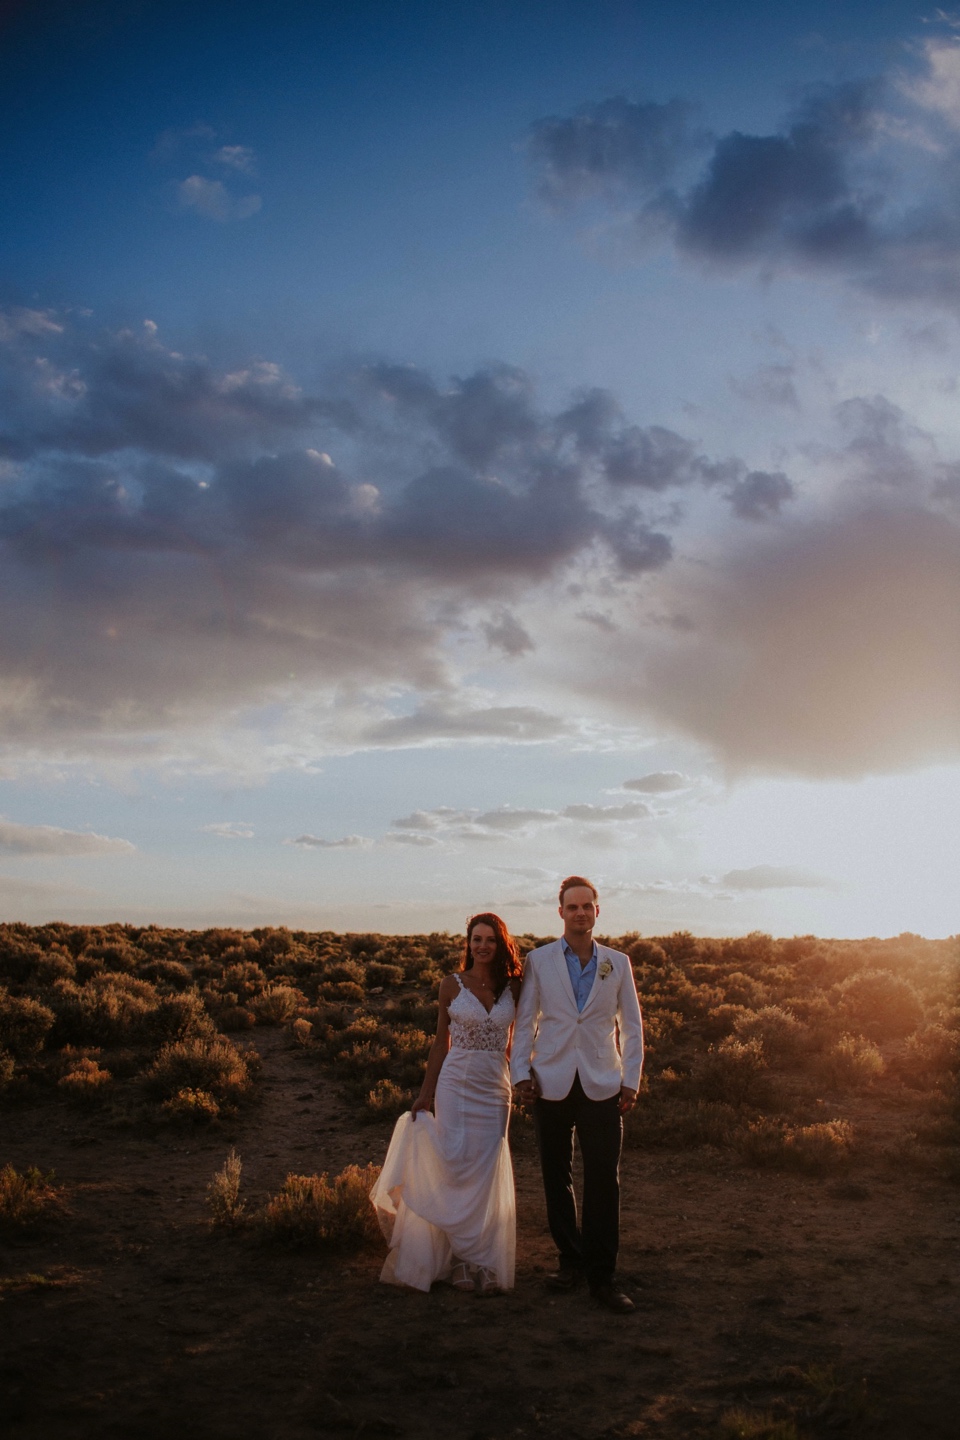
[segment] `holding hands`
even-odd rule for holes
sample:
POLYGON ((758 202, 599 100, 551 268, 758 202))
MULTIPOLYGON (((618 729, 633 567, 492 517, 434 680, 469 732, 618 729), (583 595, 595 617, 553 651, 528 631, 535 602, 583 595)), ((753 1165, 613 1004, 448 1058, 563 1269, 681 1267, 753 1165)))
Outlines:
POLYGON ((541 1090, 536 1080, 532 1076, 528 1079, 518 1082, 514 1087, 514 1099, 517 1104, 525 1108, 533 1104, 539 1096, 541 1090))

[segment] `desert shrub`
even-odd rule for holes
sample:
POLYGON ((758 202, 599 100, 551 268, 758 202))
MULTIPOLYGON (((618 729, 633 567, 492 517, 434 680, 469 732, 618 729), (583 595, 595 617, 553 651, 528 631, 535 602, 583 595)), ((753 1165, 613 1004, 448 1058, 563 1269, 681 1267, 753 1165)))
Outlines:
POLYGON ((355 984, 362 988, 366 973, 364 966, 355 960, 341 958, 324 965, 322 976, 324 983, 342 982, 355 984))
MULTIPOLYGON (((150 1097, 163 1101, 170 1101, 186 1092, 205 1093, 219 1103, 235 1104, 247 1094, 252 1084, 249 1055, 242 1054, 227 1039, 200 1037, 172 1043, 164 1046, 151 1066, 143 1074, 144 1089, 150 1097)), ((206 1102, 191 1100, 182 1103, 201 1105, 206 1102)))
POLYGON ((11 933, 14 928, 5 926, 0 929, 0 974, 4 979, 16 984, 21 984, 32 978, 44 953, 40 947, 23 936, 11 933))
POLYGON ((228 1005, 224 1008, 216 1011, 216 1021, 220 1030, 227 1032, 237 1032, 253 1028, 256 1024, 256 1016, 252 1010, 238 1005, 228 1005))
POLYGON ((737 1019, 734 1026, 735 1035, 743 1041, 758 1040, 762 1043, 764 1055, 771 1064, 788 1064, 796 1059, 802 1051, 805 1037, 805 1028, 790 1012, 778 1006, 766 1006, 755 1012, 748 1012, 737 1019))
POLYGON ((868 1084, 883 1072, 884 1064, 882 1056, 877 1046, 862 1035, 843 1034, 819 1060, 818 1069, 827 1083, 837 1088, 856 1087, 868 1084))
POLYGON ((339 1002, 345 1004, 360 1004, 365 998, 365 989, 359 982, 346 980, 330 982, 325 979, 320 982, 318 989, 318 994, 320 998, 329 1002, 339 1002))
POLYGON ((755 1039, 743 1041, 731 1037, 716 1045, 712 1045, 696 1057, 691 1074, 691 1085, 696 1098, 708 1101, 717 1101, 735 1106, 760 1105, 766 1102, 770 1093, 770 1079, 761 1042, 755 1039))
POLYGON ((330 1182, 326 1175, 288 1175, 279 1193, 269 1201, 259 1218, 262 1232, 267 1238, 298 1246, 312 1246, 333 1250, 356 1250, 381 1243, 379 1226, 369 1193, 379 1174, 379 1167, 350 1165, 330 1182))
POLYGON ((163 959, 154 959, 140 968, 140 976, 158 986, 165 986, 177 991, 186 989, 192 984, 192 975, 188 967, 179 961, 163 959))
POLYGON ((759 1167, 781 1167, 783 1163, 786 1127, 783 1121, 768 1118, 763 1118, 749 1124, 747 1128, 738 1138, 738 1148, 745 1159, 750 1163, 759 1167))
POLYGON ((369 987, 379 986, 384 988, 397 986, 404 982, 405 974, 403 967, 395 964, 377 962, 369 962, 366 968, 366 982, 369 987))
POLYGON ((54 1171, 45 1173, 33 1166, 20 1173, 10 1163, 0 1170, 0 1227, 11 1230, 26 1227, 43 1217, 62 1208, 62 1189, 54 1185, 54 1171))
POLYGON ((722 983, 726 998, 729 1003, 742 1005, 749 1008, 755 1009, 764 1004, 768 993, 765 985, 741 971, 733 971, 723 977, 722 983))
POLYGON ((194 991, 163 996, 154 1009, 143 1017, 141 1028, 142 1038, 155 1045, 204 1036, 212 1036, 216 1031, 198 992, 194 991))
POLYGON ((296 1043, 301 1046, 305 1047, 310 1044, 313 1032, 313 1025, 303 1017, 299 1017, 293 1021, 291 1028, 291 1032, 296 1043))
MULTIPOLYGON (((225 966, 218 976, 215 988, 224 993, 231 992, 241 1003, 249 1001, 255 996, 260 995, 267 987, 267 978, 260 965, 253 961, 243 958, 225 966)), ((232 956, 234 952, 230 951, 227 956, 232 956)), ((240 950, 239 955, 245 954, 240 950)))
POLYGON ((642 938, 628 941, 626 950, 632 963, 636 967, 646 967, 657 968, 663 966, 667 961, 667 954, 661 945, 655 941, 642 938))
POLYGON ((739 1020, 753 1013, 741 1004, 722 1003, 709 1012, 702 1020, 700 1026, 700 1034, 707 1040, 721 1040, 732 1034, 739 1020))
POLYGON ((14 1058, 6 1051, 0 1048, 0 1094, 12 1083, 16 1068, 14 1058))
POLYGON ((89 945, 76 958, 77 966, 94 961, 99 962, 98 968, 115 973, 134 973, 146 958, 144 952, 130 943, 128 939, 118 937, 110 942, 89 945))
POLYGON ((102 1099, 112 1080, 111 1073, 99 1065, 95 1059, 88 1057, 81 1057, 71 1063, 70 1067, 57 1083, 59 1090, 70 1098, 85 1103, 102 1099))
POLYGON ((741 1407, 737 1407, 726 1411, 721 1415, 718 1428, 719 1440, 799 1440, 798 1430, 793 1420, 787 1417, 776 1417, 770 1412, 752 1412, 741 1407))
POLYGON ((292 1019, 298 1010, 306 1005, 306 1000, 300 991, 290 986, 280 984, 267 986, 265 990, 251 1000, 250 1006, 260 1023, 267 1025, 281 1025, 292 1019))
POLYGON ((389 1079, 380 1079, 368 1093, 365 1102, 366 1118, 374 1120, 394 1120, 411 1106, 413 1098, 413 1090, 403 1089, 389 1079))
POLYGON ((230 1229, 241 1223, 246 1206, 240 1198, 240 1185, 243 1162, 232 1148, 221 1169, 215 1173, 207 1188, 207 1199, 213 1225, 230 1229))
POLYGON ((218 1119, 220 1115, 220 1106, 216 1098, 207 1090, 186 1087, 179 1090, 162 1103, 160 1109, 165 1118, 173 1121, 192 1123, 209 1123, 218 1119))
POLYGON ((898 976, 882 970, 862 970, 846 978, 838 987, 838 996, 842 1012, 862 1033, 873 1039, 889 1039, 907 1036, 917 1029, 924 1017, 923 1004, 913 984, 898 976))
POLYGON ((0 1046, 17 1059, 23 1059, 39 1051, 54 1023, 54 1012, 36 1000, 25 996, 13 996, 0 987, 0 1046))
POLYGON ((76 977, 76 965, 72 957, 58 949, 44 952, 38 957, 32 979, 33 986, 41 990, 61 978, 72 979, 76 977))
POLYGON ((954 1075, 960 1067, 960 1031, 949 1029, 938 1023, 917 1031, 907 1039, 904 1052, 899 1061, 898 1069, 907 1081, 921 1089, 939 1085, 947 1075, 954 1075))
POLYGON ((836 1119, 789 1130, 785 1139, 785 1154, 788 1162, 792 1167, 810 1173, 820 1173, 837 1168, 849 1161, 853 1140, 853 1128, 847 1121, 836 1119))
POLYGON ((731 1105, 721 1102, 699 1100, 693 1101, 672 1095, 661 1098, 655 1094, 642 1098, 625 1119, 624 1138, 626 1145, 637 1148, 680 1149, 702 1145, 712 1145, 722 1149, 733 1142, 740 1124, 739 1112, 731 1105))
POLYGON ((850 1159, 853 1140, 853 1129, 849 1122, 835 1119, 799 1127, 792 1127, 780 1121, 762 1120, 752 1123, 740 1137, 739 1148, 749 1163, 759 1166, 797 1170, 812 1174, 822 1174, 840 1167, 850 1159))
POLYGON ((158 994, 150 983, 125 975, 95 975, 81 986, 71 980, 58 980, 49 989, 47 997, 56 1018, 50 1039, 55 1044, 96 1045, 109 1046, 124 1043, 133 1043, 140 1038, 145 1019, 157 1006, 158 994))

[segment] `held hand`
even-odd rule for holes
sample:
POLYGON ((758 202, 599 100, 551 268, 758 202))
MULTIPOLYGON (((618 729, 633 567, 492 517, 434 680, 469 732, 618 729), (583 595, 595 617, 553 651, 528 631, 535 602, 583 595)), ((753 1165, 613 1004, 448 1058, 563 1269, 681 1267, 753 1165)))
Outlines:
POLYGON ((533 1104, 539 1096, 540 1091, 537 1083, 532 1077, 518 1083, 514 1088, 514 1098, 519 1105, 526 1107, 533 1104))
POLYGON ((620 1092, 620 1096, 618 1108, 621 1116, 625 1115, 631 1111, 636 1103, 637 1097, 637 1091, 628 1087, 622 1086, 620 1092))
POLYGON ((411 1107, 411 1113, 412 1121, 416 1122, 417 1114, 421 1112, 430 1112, 433 1104, 433 1096, 426 1097, 421 1093, 411 1107))

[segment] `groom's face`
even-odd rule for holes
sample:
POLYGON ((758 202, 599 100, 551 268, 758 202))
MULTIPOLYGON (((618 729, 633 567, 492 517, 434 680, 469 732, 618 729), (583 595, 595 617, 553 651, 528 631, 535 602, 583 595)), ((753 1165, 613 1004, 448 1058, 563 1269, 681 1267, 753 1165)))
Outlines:
POLYGON ((591 889, 585 886, 577 886, 566 889, 559 912, 563 920, 565 932, 569 934, 588 934, 593 930, 599 913, 598 903, 591 889))

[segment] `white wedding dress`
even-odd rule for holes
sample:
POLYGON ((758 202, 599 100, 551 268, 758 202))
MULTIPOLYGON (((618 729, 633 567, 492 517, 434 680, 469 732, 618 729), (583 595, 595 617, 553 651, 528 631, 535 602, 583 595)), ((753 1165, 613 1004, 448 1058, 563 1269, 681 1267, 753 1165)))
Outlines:
POLYGON ((516 1007, 508 984, 489 1012, 457 977, 461 990, 448 1006, 450 1045, 439 1075, 435 1099, 435 1112, 404 1113, 396 1124, 381 1174, 370 1195, 390 1249, 380 1277, 385 1282, 428 1291, 435 1280, 449 1277, 453 1259, 492 1270, 501 1289, 513 1288, 515 1265, 515 1197, 512 1165, 506 1136, 511 1096, 506 1050, 516 1007))

